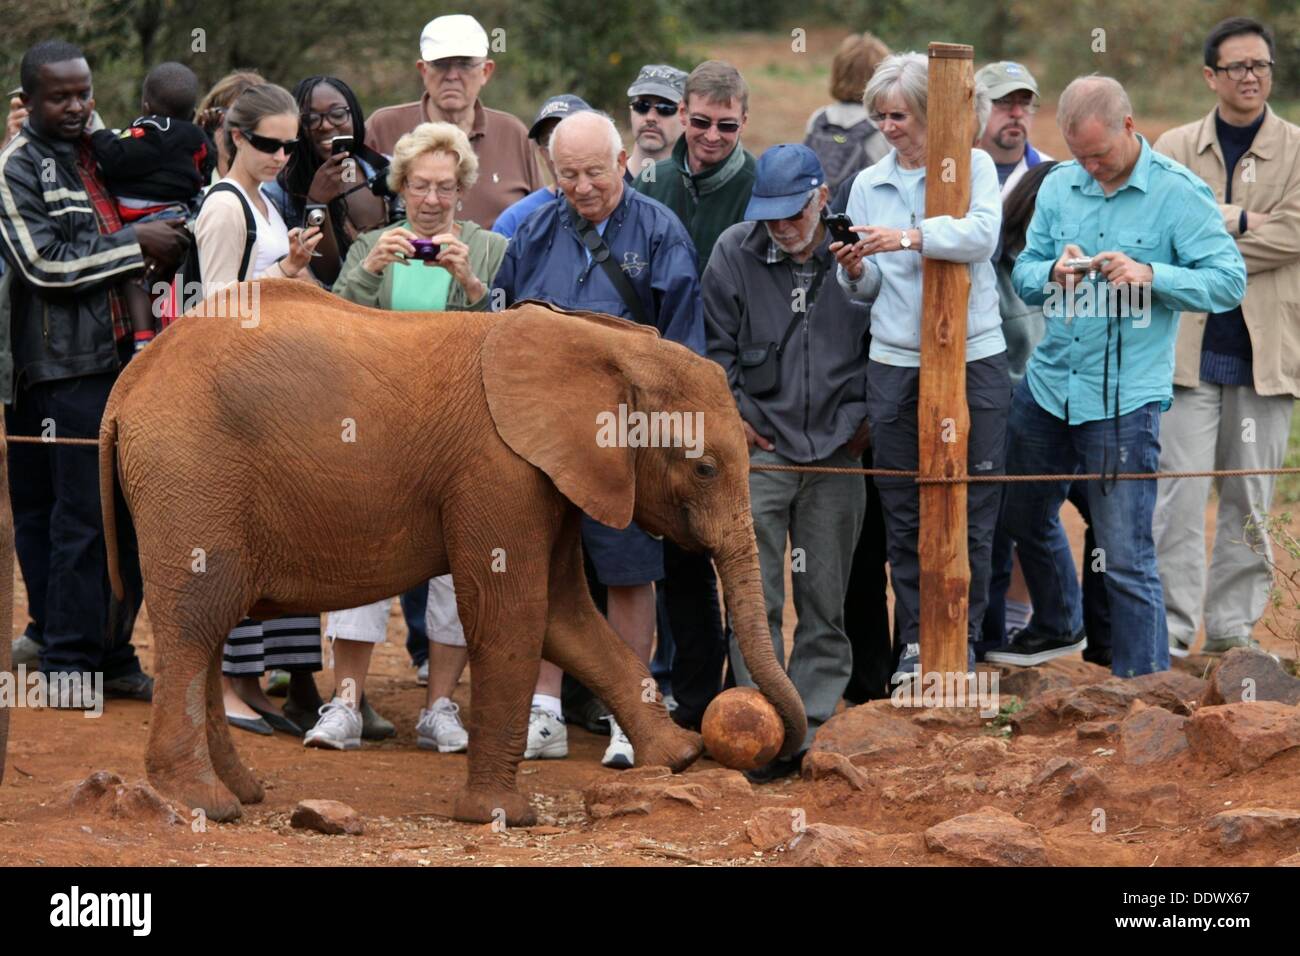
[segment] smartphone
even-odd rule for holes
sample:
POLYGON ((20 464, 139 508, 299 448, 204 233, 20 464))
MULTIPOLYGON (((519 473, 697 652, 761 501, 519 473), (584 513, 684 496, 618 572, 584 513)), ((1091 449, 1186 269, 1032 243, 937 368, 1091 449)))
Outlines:
POLYGON ((823 221, 829 230, 834 241, 842 242, 849 245, 853 245, 861 239, 861 235, 851 230, 852 222, 846 214, 826 215, 823 209, 823 221))
POLYGON ((352 153, 354 146, 354 137, 350 135, 333 136, 330 141, 331 145, 331 155, 337 155, 341 153, 352 153))

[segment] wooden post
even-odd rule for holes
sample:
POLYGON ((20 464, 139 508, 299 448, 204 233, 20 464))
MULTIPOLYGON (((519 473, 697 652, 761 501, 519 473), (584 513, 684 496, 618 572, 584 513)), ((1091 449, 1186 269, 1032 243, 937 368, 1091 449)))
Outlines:
MULTIPOLYGON (((968 264, 925 258, 923 264, 923 293, 918 414, 919 471, 922 476, 954 476, 966 474, 969 420, 966 398, 966 333, 970 285, 968 264)), ((966 673, 970 572, 967 544, 967 488, 966 484, 920 485, 920 633, 922 673, 966 673)), ((970 156, 974 135, 972 46, 932 42, 929 47, 926 197, 925 217, 967 215, 970 201, 970 156)))

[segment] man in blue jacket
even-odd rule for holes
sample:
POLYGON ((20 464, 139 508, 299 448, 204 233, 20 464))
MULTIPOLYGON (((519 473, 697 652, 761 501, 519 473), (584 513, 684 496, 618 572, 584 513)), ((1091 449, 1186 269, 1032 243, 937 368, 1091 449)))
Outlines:
MULTIPOLYGON (((616 128, 608 115, 588 110, 568 116, 556 126, 550 141, 551 156, 564 200, 544 205, 523 223, 513 237, 494 281, 494 303, 499 307, 524 299, 538 299, 562 308, 604 313, 655 326, 662 336, 704 354, 705 336, 694 246, 681 222, 664 206, 626 186, 623 175, 628 160, 616 128)), ((607 587, 607 616, 611 625, 648 665, 653 645, 655 624, 655 582, 663 577, 663 545, 633 524, 621 531, 583 517, 583 544, 601 583, 607 587)), ((561 672, 543 661, 531 714, 525 760, 567 755, 567 737, 560 704, 561 672)), ((611 716, 611 742, 602 762, 611 767, 631 767, 633 760, 632 746, 611 716)))
MULTIPOLYGON (((1157 472, 1160 413, 1171 405, 1178 312, 1223 312, 1235 306, 1245 293, 1246 271, 1209 188, 1184 166, 1155 152, 1135 130, 1130 102, 1122 86, 1111 77, 1091 76, 1073 80, 1059 99, 1058 122, 1075 161, 1060 163, 1043 181, 1032 220, 1012 277, 1017 294, 1029 304, 1043 304, 1047 330, 1014 394, 1009 420, 1008 474, 1157 472)), ((1122 677, 1169 669, 1167 623, 1152 533, 1156 481, 1088 481, 1087 497, 1098 548, 1088 558, 1104 576, 1113 621, 1112 671, 1122 677)), ((990 662, 1032 665, 1086 646, 1078 584, 1058 513, 1069 482, 1021 484, 1006 500, 1003 515, 1030 584, 1035 616, 1006 648, 986 655, 990 662)))

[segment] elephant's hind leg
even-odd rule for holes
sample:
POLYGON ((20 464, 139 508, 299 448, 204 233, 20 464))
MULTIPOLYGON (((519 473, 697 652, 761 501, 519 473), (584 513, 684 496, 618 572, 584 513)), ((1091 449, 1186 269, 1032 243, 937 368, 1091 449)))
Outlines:
POLYGON ((221 644, 219 641, 208 668, 206 731, 208 747, 214 769, 218 777, 242 804, 260 803, 264 797, 264 789, 252 772, 241 760, 234 745, 224 709, 221 685, 221 644))
POLYGON ((620 725, 632 742, 636 766, 667 766, 676 771, 686 768, 701 755, 703 747, 700 735, 675 725, 657 694, 655 683, 648 670, 594 606, 583 571, 577 514, 570 515, 556 547, 550 578, 549 605, 543 657, 583 683, 610 707, 620 725))

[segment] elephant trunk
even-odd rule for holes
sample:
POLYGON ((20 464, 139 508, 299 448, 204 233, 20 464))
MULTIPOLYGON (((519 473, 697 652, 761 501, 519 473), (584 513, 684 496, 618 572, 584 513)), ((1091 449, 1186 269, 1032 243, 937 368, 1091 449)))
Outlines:
MULTIPOLYGON (((12 630, 14 587, 14 530, 7 475, 7 441, 5 437, 3 420, 0 420, 0 619, 4 624, 0 631, 0 680, 10 679, 2 676, 12 672, 12 630)), ((0 784, 4 781, 10 714, 10 708, 0 705, 0 784)))
POLYGON ((743 526, 727 541, 730 546, 714 555, 737 642, 747 667, 758 689, 776 709, 784 724, 785 737, 780 756, 786 759, 802 750, 807 728, 807 718, 800 696, 775 656, 768 624, 758 554, 748 507, 738 519, 743 526))

